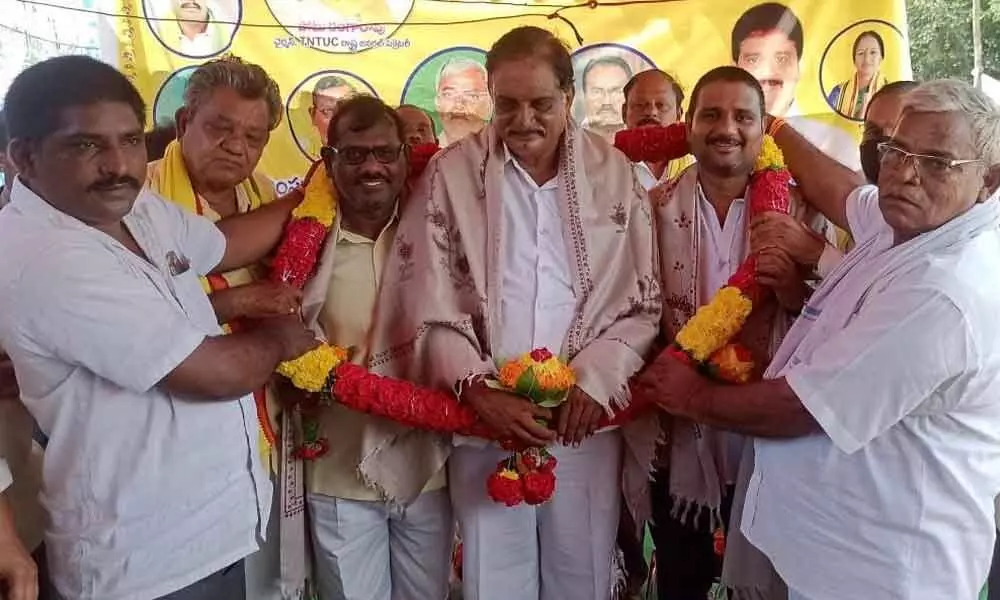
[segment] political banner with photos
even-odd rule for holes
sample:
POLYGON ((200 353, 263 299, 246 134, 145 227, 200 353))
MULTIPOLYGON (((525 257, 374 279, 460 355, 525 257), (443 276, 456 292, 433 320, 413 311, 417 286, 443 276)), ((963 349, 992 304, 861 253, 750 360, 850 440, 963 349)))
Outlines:
POLYGON ((787 117, 801 131, 848 165, 856 162, 860 124, 870 95, 888 82, 911 77, 903 0, 787 0, 783 3, 728 0, 669 0, 634 3, 458 0, 117 0, 120 16, 116 18, 119 65, 149 101, 151 123, 169 123, 180 106, 187 79, 200 62, 230 53, 263 66, 279 83, 285 103, 285 119, 273 134, 260 168, 277 181, 280 193, 296 183, 322 147, 322 133, 338 101, 354 93, 375 94, 391 105, 414 104, 430 113, 442 145, 479 130, 490 119, 492 108, 484 64, 487 50, 496 39, 514 26, 529 24, 550 28, 571 47, 575 70, 574 120, 610 139, 622 126, 623 86, 634 73, 655 67, 673 75, 687 91, 705 71, 722 64, 737 64, 754 74, 762 84, 770 113, 787 117))

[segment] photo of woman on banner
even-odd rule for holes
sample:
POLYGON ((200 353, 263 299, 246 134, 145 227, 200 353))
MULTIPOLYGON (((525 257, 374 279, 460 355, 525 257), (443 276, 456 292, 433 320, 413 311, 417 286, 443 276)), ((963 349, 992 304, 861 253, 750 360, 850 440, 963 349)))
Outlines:
POLYGON ((868 30, 857 36, 853 45, 852 54, 855 72, 849 79, 836 85, 827 98, 828 103, 841 115, 857 121, 863 120, 869 102, 874 94, 889 82, 880 70, 885 57, 885 44, 882 37, 876 31, 868 30))
POLYGON ((653 62, 639 51, 624 45, 613 43, 601 43, 578 49, 572 56, 576 86, 576 95, 573 106, 573 117, 583 128, 598 134, 612 143, 616 133, 625 128, 622 116, 622 107, 625 101, 624 87, 635 73, 655 68, 653 62))
POLYGON ((488 90, 485 63, 485 52, 479 48, 462 46, 440 50, 425 59, 413 70, 404 87, 400 104, 411 104, 424 110, 431 115, 440 146, 445 147, 469 135, 479 133, 489 121, 493 112, 493 104, 488 90))
POLYGON ((158 40, 170 51, 187 57, 202 58, 219 54, 230 46, 242 15, 242 7, 241 0, 143 0, 143 10, 152 20, 147 21, 158 40))

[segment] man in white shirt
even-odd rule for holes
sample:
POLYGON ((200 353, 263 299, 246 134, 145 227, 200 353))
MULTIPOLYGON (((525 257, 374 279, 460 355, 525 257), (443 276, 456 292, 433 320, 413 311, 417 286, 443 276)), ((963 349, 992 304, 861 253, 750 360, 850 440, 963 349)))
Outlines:
MULTIPOLYGON (((607 600, 612 590, 612 558, 619 514, 622 462, 640 464, 624 446, 633 442, 618 429, 597 430, 602 415, 629 403, 625 382, 639 368, 656 334, 660 307, 649 206, 626 158, 595 134, 580 130, 568 117, 574 75, 567 47, 545 29, 520 26, 501 37, 486 55, 496 115, 488 128, 441 151, 428 167, 402 215, 393 252, 383 274, 370 361, 371 369, 449 391, 461 382, 461 397, 500 438, 549 448, 558 461, 555 496, 544 505, 507 507, 489 498, 485 481, 509 452, 483 439, 457 439, 449 461, 449 486, 463 541, 463 596, 468 600, 607 600), (489 388, 482 379, 497 372, 499 363, 543 346, 568 361, 578 379, 565 404, 550 412, 519 396, 489 388)), ((444 447, 434 461, 411 461, 408 475, 362 464, 387 493, 416 495, 449 456, 444 447)), ((385 462, 412 437, 400 435, 375 450, 385 462)), ((643 490, 655 441, 652 434, 645 468, 637 468, 643 490)))
POLYGON ((45 536, 48 563, 56 593, 67 600, 114 600, 130 598, 230 599, 243 597, 242 559, 257 550, 265 530, 272 491, 256 450, 257 414, 250 392, 264 384, 279 361, 297 357, 316 343, 297 315, 271 318, 242 333, 224 336, 197 276, 254 262, 275 245, 283 226, 264 209, 226 223, 223 231, 142 189, 146 158, 142 135, 145 106, 135 87, 113 67, 83 56, 63 56, 39 63, 22 72, 11 85, 5 103, 12 158, 19 170, 10 205, 0 213, 0 281, 0 342, 13 361, 23 401, 47 438, 41 496, 49 521, 45 536))
POLYGON ((636 393, 651 394, 668 413, 755 436, 755 463, 741 526, 750 542, 765 552, 789 587, 791 600, 976 598, 989 570, 994 538, 994 501, 1000 491, 1000 322, 994 305, 1000 292, 1000 273, 993 267, 1000 248, 1000 205, 996 193, 1000 179, 1000 107, 965 82, 939 81, 923 84, 906 95, 900 119, 890 141, 883 143, 878 185, 850 189, 844 172, 802 179, 807 195, 837 225, 850 230, 858 245, 813 294, 770 365, 763 382, 739 387, 720 387, 664 355, 636 385, 636 393), (808 190, 827 181, 838 192, 811 196, 808 190))
MULTIPOLYGON (((661 331, 670 340, 698 308, 708 303, 751 253, 746 237, 749 228, 747 189, 763 140, 764 94, 755 78, 743 69, 724 65, 705 74, 694 87, 687 119, 688 141, 697 162, 672 182, 654 188, 650 195, 656 219, 661 264, 675 265, 670 269, 660 269, 665 301, 661 331)), ((692 434, 691 423, 673 420, 665 437, 670 440, 669 457, 656 472, 652 487, 653 524, 652 531, 657 550, 658 591, 667 597, 683 600, 705 598, 719 572, 719 561, 713 546, 713 527, 728 525, 728 508, 732 499, 745 443, 744 437, 704 427, 692 434)), ((739 340, 751 351, 757 364, 766 365, 809 291, 801 272, 790 258, 769 248, 757 254, 759 276, 775 293, 755 309, 754 317, 739 340)), ((823 231, 826 222, 801 203, 793 190, 792 218, 803 227, 823 231)), ((825 244, 822 236, 814 232, 811 238, 822 251, 825 244)))
POLYGON ((6 591, 5 599, 12 600, 35 600, 38 595, 37 571, 34 563, 22 544, 18 534, 10 507, 4 493, 13 482, 6 460, 0 457, 0 592, 6 591))

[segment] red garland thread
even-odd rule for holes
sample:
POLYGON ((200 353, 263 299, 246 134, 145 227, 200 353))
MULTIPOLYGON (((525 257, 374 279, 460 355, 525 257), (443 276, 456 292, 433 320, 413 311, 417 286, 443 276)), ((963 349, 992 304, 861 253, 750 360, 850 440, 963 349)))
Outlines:
POLYGON ((616 133, 614 144, 631 162, 650 162, 655 163, 678 159, 686 156, 689 152, 686 127, 683 123, 675 123, 667 126, 646 127, 622 130, 616 133))
POLYGON ((320 250, 327 234, 327 230, 321 222, 311 219, 294 219, 286 227, 283 239, 278 249, 272 265, 271 277, 272 281, 285 282, 299 289, 303 288, 312 274, 317 262, 320 250))

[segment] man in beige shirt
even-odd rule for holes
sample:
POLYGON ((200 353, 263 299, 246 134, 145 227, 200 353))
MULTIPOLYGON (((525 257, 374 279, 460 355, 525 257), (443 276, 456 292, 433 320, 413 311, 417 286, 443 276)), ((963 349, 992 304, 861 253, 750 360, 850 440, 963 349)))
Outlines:
MULTIPOLYGON (((443 599, 447 593, 453 522, 443 469, 429 481, 417 499, 405 507, 386 501, 358 475, 366 433, 380 425, 374 418, 336 405, 321 414, 321 434, 332 442, 329 453, 308 466, 307 495, 320 596, 326 600, 443 599)), ((315 275, 304 291, 303 308, 306 323, 331 343, 351 348, 353 363, 367 363, 369 334, 384 263, 395 236, 397 203, 408 173, 407 149, 402 140, 404 126, 396 112, 379 100, 370 96, 358 96, 344 102, 331 121, 323 161, 336 189, 338 212, 315 275)))

